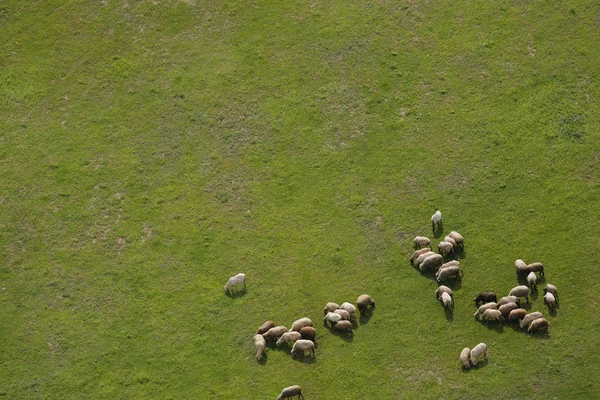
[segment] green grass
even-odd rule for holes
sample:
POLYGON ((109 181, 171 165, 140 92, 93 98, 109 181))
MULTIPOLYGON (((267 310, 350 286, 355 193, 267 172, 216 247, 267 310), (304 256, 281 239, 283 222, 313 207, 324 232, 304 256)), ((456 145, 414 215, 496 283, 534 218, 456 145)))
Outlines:
MULTIPOLYGON (((428 2, 248 2, 50 1, 27 2, 8 0, 0 2, 0 273, 0 394, 7 398, 274 399, 284 386, 300 384, 307 399, 478 398, 597 398, 600 394, 600 322, 597 272, 600 259, 599 114, 599 7, 592 1, 428 2), (531 337, 506 325, 500 332, 473 321, 473 296, 490 289, 504 296, 517 282, 513 264, 517 257, 546 264, 546 279, 560 290, 560 310, 550 320, 549 338, 531 337), (456 312, 448 319, 433 294, 437 285, 408 265, 413 236, 430 234, 430 217, 437 208, 444 213, 444 233, 454 229, 465 235, 464 280, 455 294, 456 312), (265 363, 256 363, 251 336, 267 318, 288 326, 304 315, 318 322, 316 362, 292 360, 287 350, 269 349, 265 363), (353 342, 331 334, 319 321, 326 301, 352 301, 368 292, 378 304, 371 319, 357 327, 353 342), (466 373, 460 369, 459 352, 482 341, 489 345, 489 364, 466 373), (238 297, 225 297, 222 285, 237 272, 247 273, 248 293, 238 297)), ((540 295, 531 308, 548 314, 540 295)))

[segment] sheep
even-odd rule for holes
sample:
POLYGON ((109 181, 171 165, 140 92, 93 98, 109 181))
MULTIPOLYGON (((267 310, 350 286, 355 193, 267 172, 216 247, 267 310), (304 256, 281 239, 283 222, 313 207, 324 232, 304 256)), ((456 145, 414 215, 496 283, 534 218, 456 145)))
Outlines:
POLYGON ((464 369, 470 369, 471 365, 470 364, 470 358, 471 350, 468 348, 464 348, 461 352, 460 357, 460 361, 464 369))
POLYGON ((472 365, 476 366, 480 358, 487 359, 487 347, 485 343, 480 343, 472 349, 470 354, 471 360, 472 365))
POLYGON ((518 308, 511 311, 510 312, 508 318, 510 321, 522 319, 528 314, 527 310, 522 308, 518 308))
POLYGON ((463 248, 464 246, 464 240, 463 236, 459 233, 455 231, 451 231, 448 236, 453 239, 456 243, 456 246, 459 247, 463 248))
POLYGON ((542 331, 542 330, 547 332, 548 328, 548 322, 544 317, 533 320, 528 327, 528 333, 532 333, 536 331, 542 331))
POLYGON ((439 298, 443 305, 446 310, 450 310, 453 306, 453 298, 446 292, 442 292, 439 298))
POLYGON ((477 319, 488 309, 497 309, 498 307, 497 303, 493 302, 489 302, 484 304, 479 307, 476 313, 474 313, 474 317, 477 319))
POLYGON ((552 293, 556 300, 557 302, 558 300, 557 288, 553 285, 549 284, 548 283, 544 289, 543 288, 544 294, 545 294, 549 292, 552 293))
POLYGON ((498 309, 501 313, 504 319, 508 318, 509 315, 512 310, 519 308, 519 306, 515 303, 507 303, 498 307, 498 309))
POLYGON ((366 313, 369 306, 371 306, 371 308, 375 308, 375 303, 372 298, 368 295, 367 294, 363 294, 358 297, 356 301, 358 309, 361 314, 365 314, 366 313))
POLYGON ((300 339, 295 342, 292 348, 291 353, 292 357, 294 357, 298 352, 302 352, 303 356, 307 350, 308 350, 311 356, 315 358, 314 347, 314 342, 313 342, 309 340, 300 339))
POLYGON ((523 260, 519 259, 518 258, 515 262, 515 266, 517 274, 519 275, 523 275, 526 273, 527 269, 527 265, 523 260))
POLYGON ((265 339, 262 334, 255 334, 253 338, 253 341, 256 348, 256 356, 257 360, 261 360, 265 351, 266 346, 266 342, 265 339))
POLYGON ((431 218, 432 224, 432 230, 435 234, 435 229, 436 225, 440 225, 442 221, 442 213, 438 210, 433 214, 431 218))
POLYGON ((420 266, 424 261, 427 258, 436 254, 436 253, 432 251, 428 251, 418 256, 415 261, 414 266, 416 267, 420 267, 420 266))
POLYGON ((441 241, 438 245, 438 252, 443 255, 446 256, 450 255, 453 251, 453 245, 449 242, 441 241))
POLYGON ((551 292, 547 292, 544 296, 544 302, 552 311, 556 306, 556 301, 555 297, 551 292))
POLYGON ((246 288, 245 274, 241 273, 238 274, 230 278, 229 279, 227 283, 224 287, 225 292, 227 292, 232 289, 232 287, 236 286, 243 283, 243 287, 246 288))
POLYGON ((313 322, 308 318, 302 318, 298 320, 297 320, 292 324, 291 331, 299 331, 302 327, 307 326, 313 326, 313 322))
POLYGON ((332 327, 340 321, 342 320, 342 316, 336 313, 329 312, 323 319, 325 325, 327 326, 327 322, 330 322, 332 327))
POLYGON ((441 269, 452 266, 460 266, 460 262, 457 260, 450 260, 452 261, 448 261, 448 262, 441 265, 440 268, 441 269))
POLYGON ((543 316, 541 312, 534 312, 529 314, 525 315, 520 323, 520 327, 523 328, 527 327, 530 323, 536 319, 544 317, 543 316))
POLYGON ((529 287, 522 285, 514 287, 511 291, 510 290, 509 296, 515 296, 519 298, 521 297, 525 297, 527 301, 528 304, 529 302, 529 294, 530 292, 529 287))
POLYGON ((270 341, 274 338, 282 336, 284 333, 288 332, 288 329, 284 326, 277 326, 268 330, 266 333, 262 334, 262 335, 266 341, 270 341))
POLYGON ((262 334, 266 332, 275 326, 274 322, 272 320, 268 320, 270 321, 267 321, 256 330, 255 334, 262 334))
POLYGON ((301 400, 305 399, 301 392, 301 387, 297 385, 293 386, 287 387, 283 389, 281 393, 277 398, 276 400, 282 400, 291 398, 296 396, 301 400))
POLYGON ((416 248, 427 247, 431 246, 430 245, 430 239, 426 237, 420 236, 416 236, 414 240, 413 241, 416 248))
POLYGON ((316 336, 316 331, 313 327, 307 326, 302 328, 301 328, 299 332, 301 334, 301 338, 304 339, 310 340, 314 342, 315 342, 316 336))
POLYGON ((535 273, 536 272, 530 272, 526 279, 527 281, 527 285, 531 288, 537 287, 537 277, 535 273))
POLYGON ((544 268, 543 264, 539 262, 537 262, 527 265, 527 272, 539 272, 540 276, 543 277, 544 275, 544 268))
POLYGON ((520 302, 519 298, 515 296, 505 296, 501 298, 502 299, 498 302, 498 306, 500 306, 509 303, 514 303, 519 304, 520 302))
POLYGON ((456 242, 453 238, 449 236, 445 236, 443 240, 444 241, 449 243, 452 244, 453 247, 457 247, 457 243, 456 242))
POLYGON ((451 296, 453 296, 453 291, 449 287, 442 285, 440 286, 439 286, 435 293, 436 298, 439 299, 442 293, 446 293, 450 295, 451 296))
POLYGON ((323 309, 323 313, 325 316, 328 312, 332 312, 341 307, 336 303, 332 302, 328 302, 324 308, 323 309))
POLYGON ((282 335, 276 343, 276 344, 279 348, 283 342, 284 343, 294 342, 298 340, 302 339, 302 337, 300 333, 296 331, 288 331, 282 335))
POLYGON ((484 321, 488 321, 492 320, 497 321, 502 321, 504 318, 500 310, 494 309, 488 309, 483 312, 483 313, 480 318, 480 320, 484 321))
POLYGON ((429 269, 436 269, 440 267, 443 261, 443 256, 439 254, 434 254, 426 258, 419 266, 419 270, 423 272, 429 269))
POLYGON ((352 326, 351 322, 349 321, 340 321, 332 328, 335 330, 341 332, 346 332, 350 334, 351 335, 353 335, 352 326))
POLYGON ((426 253, 431 252, 431 249, 427 247, 420 249, 415 251, 411 257, 410 256, 410 261, 411 265, 414 265, 415 260, 421 255, 426 253))
POLYGON ((474 299, 475 304, 477 307, 481 301, 482 305, 484 303, 495 302, 497 301, 497 297, 495 293, 493 292, 480 292, 474 299))
POLYGON ((439 283, 446 280, 451 277, 455 277, 455 278, 459 279, 462 277, 463 273, 459 266, 452 266, 439 270, 436 274, 436 281, 439 283))
POLYGON ((356 310, 356 308, 353 304, 346 302, 344 302, 341 306, 340 308, 345 310, 349 312, 351 319, 356 310))
POLYGON ((336 314, 340 315, 343 321, 344 320, 348 320, 350 319, 350 315, 347 310, 341 309, 337 309, 333 311, 336 314))

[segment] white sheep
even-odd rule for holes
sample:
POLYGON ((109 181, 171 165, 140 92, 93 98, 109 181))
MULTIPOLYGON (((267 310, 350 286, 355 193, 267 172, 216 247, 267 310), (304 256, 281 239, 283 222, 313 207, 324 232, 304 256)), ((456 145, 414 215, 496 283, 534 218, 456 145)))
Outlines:
POLYGON ((373 299, 367 294, 363 294, 358 297, 356 302, 359 310, 361 314, 363 314, 367 311, 368 307, 375 308, 375 303, 373 299))
POLYGON ((414 245, 418 248, 425 247, 429 247, 430 245, 430 239, 426 237, 420 236, 416 236, 414 240, 413 241, 414 245))
POLYGON ((449 242, 441 241, 438 245, 438 252, 443 255, 446 256, 450 255, 453 251, 453 245, 449 242))
POLYGON ((348 302, 344 302, 340 307, 340 308, 345 310, 349 313, 351 318, 352 318, 356 310, 356 307, 352 304, 348 302))
POLYGON ((291 331, 299 331, 302 327, 309 326, 313 326, 313 322, 308 318, 302 318, 298 320, 297 320, 292 324, 291 331))
POLYGON ((548 283, 544 289, 543 290, 545 295, 548 292, 552 293, 557 301, 558 301, 558 299, 557 288, 553 285, 549 284, 548 283))
POLYGON ((534 312, 526 315, 525 315, 520 323, 520 327, 523 328, 527 327, 530 323, 536 319, 544 317, 543 316, 541 312, 534 312))
POLYGON ((348 320, 350 319, 350 315, 347 310, 341 309, 337 309, 332 312, 334 313, 340 315, 342 320, 348 320))
POLYGON ((470 362, 470 358, 471 350, 468 348, 464 348, 461 352, 460 357, 460 361, 463 367, 463 368, 468 369, 471 367, 470 362))
POLYGON ((436 253, 432 251, 429 251, 419 255, 416 259, 414 263, 414 266, 419 267, 424 261, 426 259, 431 256, 435 255, 436 253))
POLYGON ((500 301, 498 302, 498 306, 499 306, 510 303, 514 303, 519 304, 519 298, 515 296, 504 296, 506 297, 502 297, 500 301))
POLYGON ((498 307, 498 309, 501 313, 505 320, 509 315, 512 310, 519 308, 519 306, 515 303, 507 303, 498 307))
POLYGON ((241 273, 238 274, 230 278, 229 279, 227 283, 224 287, 224 290, 227 292, 232 289, 232 287, 239 285, 239 284, 243 284, 244 288, 246 288, 245 274, 241 273))
POLYGON ((436 225, 440 226, 439 225, 442 221, 442 213, 438 210, 433 214, 431 218, 432 224, 432 231, 435 232, 435 229, 436 225))
POLYGON ((510 312, 508 318, 510 321, 522 319, 528 314, 527 310, 522 308, 518 308, 511 311, 510 312))
POLYGON ((432 252, 430 248, 426 247, 424 248, 422 248, 415 251, 414 252, 410 258, 410 261, 411 265, 414 265, 415 260, 421 255, 430 252, 432 252))
POLYGON ((537 286, 537 277, 535 273, 536 272, 530 272, 526 279, 529 287, 532 288, 537 286))
POLYGON ((461 247, 461 248, 464 247, 464 240, 463 236, 459 233, 455 231, 451 231, 448 236, 452 238, 456 242, 456 246, 461 247))
POLYGON ((556 306, 556 301, 555 297, 551 292, 547 292, 544 296, 544 302, 551 310, 555 308, 556 306))
POLYGON ((480 320, 484 321, 488 321, 492 320, 497 321, 501 321, 504 319, 502 314, 500 310, 496 309, 488 309, 483 312, 483 313, 480 318, 480 320))
POLYGON ((539 331, 542 330, 547 331, 548 329, 548 322, 544 317, 533 320, 528 327, 528 332, 531 333, 535 331, 539 331))
POLYGON ((327 326, 327 322, 331 322, 331 326, 333 326, 339 322, 342 318, 342 316, 336 313, 328 312, 326 316, 323 319, 325 325, 327 326))
POLYGON ((283 343, 294 342, 298 340, 302 339, 300 332, 294 331, 289 331, 285 333, 284 333, 276 343, 276 344, 279 348, 283 343))
POLYGON ((277 398, 276 400, 283 400, 291 398, 296 396, 301 400, 305 399, 304 398, 301 391, 302 390, 300 386, 296 385, 288 387, 286 387, 277 398))
POLYGON ((443 292, 447 293, 451 296, 453 295, 453 291, 449 287, 442 285, 440 286, 439 286, 435 293, 436 298, 438 298, 438 300, 443 292))
POLYGON ((314 349, 314 342, 310 341, 311 340, 300 339, 295 342, 292 348, 291 353, 292 357, 294 357, 298 352, 302 352, 303 356, 307 350, 308 350, 313 358, 315 356, 314 349))
POLYGON ((270 329, 276 326, 273 321, 271 320, 268 321, 267 321, 257 329, 255 333, 258 334, 262 334, 266 332, 270 329))
POLYGON ((439 283, 446 280, 451 277, 454 277, 458 279, 462 278, 463 272, 459 266, 454 265, 439 270, 436 274, 436 281, 439 283))
POLYGON ((457 247, 457 243, 456 242, 453 238, 449 236, 445 236, 443 240, 444 241, 449 243, 452 244, 453 247, 457 247))
POLYGON ((332 302, 328 302, 324 308, 323 310, 323 314, 326 315, 328 311, 329 312, 332 312, 341 307, 336 303, 332 302))
POLYGON ((283 326, 277 326, 270 329, 262 335, 266 341, 282 336, 285 332, 289 332, 288 331, 287 327, 283 326))
POLYGON ((488 309, 497 309, 498 307, 497 303, 493 302, 488 302, 490 303, 486 303, 480 306, 477 311, 474 315, 475 318, 479 319, 480 316, 488 309))
POLYGON ((334 330, 342 332, 346 332, 350 334, 351 335, 353 335, 352 326, 351 322, 349 321, 343 320, 339 322, 333 327, 334 330))
POLYGON ((446 292, 442 292, 439 299, 442 303, 443 305, 446 310, 450 310, 452 308, 453 304, 453 298, 446 292))
POLYGON ((255 334, 253 338, 253 341, 256 348, 256 356, 257 360, 261 360, 265 351, 266 346, 266 342, 262 334, 255 334))
POLYGON ((517 274, 517 275, 522 276, 526 274, 527 272, 527 264, 521 259, 517 259, 515 262, 515 266, 517 274))
POLYGON ((519 298, 521 297, 525 297, 527 301, 528 304, 529 302, 529 294, 530 292, 529 287, 522 285, 514 287, 511 291, 510 290, 509 296, 515 296, 519 298))
POLYGON ((429 269, 436 269, 440 267, 443 262, 443 256, 439 254, 434 254, 426 258, 425 259, 419 266, 419 270, 423 272, 429 269))
POLYGON ((483 358, 484 360, 487 359, 487 347, 485 343, 479 343, 478 345, 474 347, 471 351, 470 358, 471 356, 471 363, 475 366, 480 359, 483 358))

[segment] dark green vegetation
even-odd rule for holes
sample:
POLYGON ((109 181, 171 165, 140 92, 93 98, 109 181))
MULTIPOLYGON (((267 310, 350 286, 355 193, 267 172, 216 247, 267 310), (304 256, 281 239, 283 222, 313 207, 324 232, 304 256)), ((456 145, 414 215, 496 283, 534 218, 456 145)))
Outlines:
MULTIPOLYGON (((594 1, 390 1, 352 2, 246 1, 209 2, 25 1, 0 1, 0 392, 8 398, 274 399, 284 386, 300 384, 307 399, 476 398, 597 398, 600 394, 599 238, 600 76, 600 9, 594 1), (547 281, 558 287, 561 302, 547 338, 531 337, 508 326, 493 330, 473 320, 475 293, 490 289, 503 296, 517 283, 513 263, 516 258, 545 263, 547 281), (438 207, 444 214, 444 233, 454 229, 466 236, 465 277, 455 294, 455 315, 447 318, 433 294, 437 285, 407 264, 415 234, 431 236, 429 218, 438 207), (265 364, 257 363, 250 337, 267 318, 286 325, 305 315, 318 322, 316 363, 292 360, 288 351, 268 349, 265 364), (378 305, 371 319, 357 328, 353 342, 332 334, 319 323, 326 301, 353 301, 362 293, 370 293, 378 305), (490 361, 485 367, 463 373, 458 360, 461 348, 487 342, 490 361), (228 276, 245 271, 249 289, 243 297, 226 297, 222 290, 228 276)), ((542 287, 531 308, 549 315, 542 301, 542 287)))

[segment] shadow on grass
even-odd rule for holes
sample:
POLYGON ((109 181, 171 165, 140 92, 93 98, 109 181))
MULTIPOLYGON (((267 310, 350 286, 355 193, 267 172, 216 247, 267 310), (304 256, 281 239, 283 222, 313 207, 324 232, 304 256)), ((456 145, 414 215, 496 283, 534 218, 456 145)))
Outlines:
POLYGON ((454 279, 448 280, 445 282, 441 282, 440 285, 442 284, 448 287, 454 291, 458 290, 462 288, 462 279, 460 278, 456 278, 454 279))
POLYGON ((436 238, 438 238, 442 236, 443 232, 443 221, 440 221, 433 229, 433 236, 436 238))
POLYGON ((235 291, 231 290, 225 292, 226 296, 232 298, 236 298, 244 296, 246 293, 247 295, 247 288, 243 288, 243 289, 235 291))
POLYGON ((549 338, 550 337, 548 331, 537 331, 532 333, 524 332, 526 333, 533 338, 544 340, 549 338))
POLYGON ((447 320, 447 321, 452 322, 453 320, 453 314, 454 308, 452 305, 452 307, 448 309, 444 308, 445 316, 447 320))
POLYGON ((307 356, 301 354, 299 355, 294 356, 296 357, 292 357, 292 359, 298 362, 304 363, 307 364, 313 364, 317 362, 316 357, 310 356, 311 355, 307 356))
POLYGON ((501 321, 479 321, 480 323, 488 328, 488 330, 492 330, 497 332, 500 333, 504 333, 503 324, 501 321))
POLYGON ((478 362, 477 365, 472 365, 470 370, 477 370, 483 368, 487 366, 489 362, 487 358, 483 360, 478 362))
POLYGON ((258 362, 257 363, 262 366, 265 366, 267 362, 268 355, 267 352, 264 352, 261 359, 256 361, 258 362))
POLYGON ((369 322, 372 317, 373 313, 373 309, 369 309, 363 314, 361 314, 359 320, 361 325, 365 325, 369 323, 369 322))
POLYGON ((354 333, 340 332, 333 329, 330 329, 330 333, 335 336, 339 337, 345 341, 350 343, 353 342, 354 333))

